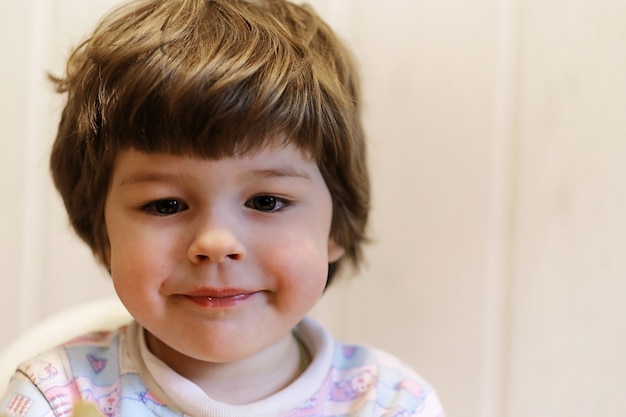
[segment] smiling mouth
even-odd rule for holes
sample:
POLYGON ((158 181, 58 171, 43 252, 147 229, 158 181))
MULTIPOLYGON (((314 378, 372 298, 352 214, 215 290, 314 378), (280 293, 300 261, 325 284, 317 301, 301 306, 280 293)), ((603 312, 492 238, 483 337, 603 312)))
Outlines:
POLYGON ((255 294, 258 293, 244 290, 234 289, 212 289, 210 290, 201 290, 188 293, 183 295, 183 297, 204 308, 224 308, 233 307, 245 302, 255 294))
POLYGON ((218 297, 214 296, 208 296, 205 298, 209 301, 213 301, 229 299, 235 300, 242 299, 250 295, 248 294, 237 294, 239 295, 226 296, 222 296, 218 297))

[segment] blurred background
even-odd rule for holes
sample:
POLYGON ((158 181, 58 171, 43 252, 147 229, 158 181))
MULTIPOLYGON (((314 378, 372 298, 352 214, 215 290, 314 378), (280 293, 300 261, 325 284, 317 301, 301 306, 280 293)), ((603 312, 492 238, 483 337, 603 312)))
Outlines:
MULTIPOLYGON (((326 295, 314 312, 342 340, 376 345, 404 359, 436 387, 449 416, 482 417, 626 416, 626 87, 626 3, 622 0, 391 0, 311 0, 313 4, 353 49, 362 70, 374 192, 371 234, 375 241, 367 249, 367 264, 357 275, 344 277, 326 295)), ((48 153, 62 105, 44 78, 47 71, 60 73, 70 48, 78 44, 101 15, 118 1, 108 0, 0 0, 0 194, 4 202, 0 206, 0 349, 34 323, 65 307, 114 293, 107 274, 96 266, 89 251, 73 234, 48 176, 48 153)))

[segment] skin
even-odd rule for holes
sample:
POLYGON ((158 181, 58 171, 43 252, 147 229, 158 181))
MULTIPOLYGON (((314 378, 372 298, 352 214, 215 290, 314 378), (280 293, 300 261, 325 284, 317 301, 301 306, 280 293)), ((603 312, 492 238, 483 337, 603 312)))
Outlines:
POLYGON ((302 358, 291 330, 311 309, 323 292, 329 263, 338 260, 345 251, 330 238, 332 199, 316 164, 293 145, 283 147, 267 147, 245 157, 210 160, 164 154, 145 154, 132 149, 119 152, 116 158, 105 208, 105 220, 110 243, 108 258, 115 289, 128 310, 145 329, 149 349, 175 371, 199 385, 211 398, 233 404, 245 404, 267 397, 289 384, 301 373, 302 358))

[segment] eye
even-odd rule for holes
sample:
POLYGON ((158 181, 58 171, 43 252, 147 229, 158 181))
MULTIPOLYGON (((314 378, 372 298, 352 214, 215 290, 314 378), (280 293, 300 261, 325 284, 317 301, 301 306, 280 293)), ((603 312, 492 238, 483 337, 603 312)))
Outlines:
POLYGON ((289 206, 290 202, 286 199, 270 195, 259 195, 261 196, 256 196, 245 202, 245 206, 252 209, 259 211, 266 212, 278 212, 283 210, 289 206))
POLYGON ((143 205, 143 209, 150 214, 161 216, 167 216, 179 213, 187 209, 189 207, 184 203, 175 199, 164 199, 160 200, 154 201, 144 206, 143 205))

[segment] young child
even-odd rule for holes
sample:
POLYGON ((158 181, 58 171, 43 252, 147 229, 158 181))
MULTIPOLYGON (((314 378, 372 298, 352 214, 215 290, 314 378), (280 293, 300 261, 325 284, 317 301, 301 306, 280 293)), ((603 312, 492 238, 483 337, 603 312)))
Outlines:
POLYGON ((110 273, 117 293, 136 321, 116 331, 84 335, 19 366, 6 396, 0 403, 0 414, 22 416, 71 416, 75 407, 95 407, 105 416, 444 416, 434 390, 396 358, 374 349, 341 344, 307 315, 344 261, 359 266, 369 208, 369 186, 357 75, 347 51, 311 8, 279 0, 138 0, 114 10, 71 55, 64 78, 54 79, 59 91, 68 95, 52 152, 51 171, 74 228, 110 273))

